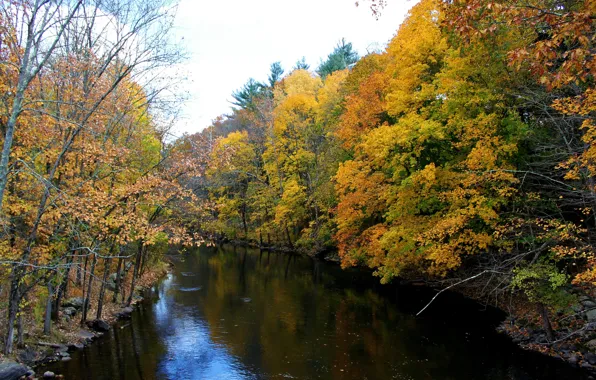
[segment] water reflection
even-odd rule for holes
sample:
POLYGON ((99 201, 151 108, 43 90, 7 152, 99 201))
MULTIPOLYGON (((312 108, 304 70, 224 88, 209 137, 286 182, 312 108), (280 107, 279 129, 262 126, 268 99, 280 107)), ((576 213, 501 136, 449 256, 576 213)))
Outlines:
POLYGON ((380 286, 367 272, 358 270, 342 271, 337 267, 302 257, 242 249, 220 248, 200 249, 176 263, 175 272, 162 281, 151 297, 133 316, 133 320, 116 328, 98 343, 73 356, 73 361, 52 365, 50 369, 72 379, 390 379, 506 379, 583 378, 581 374, 556 361, 521 351, 504 338, 494 333, 490 325, 496 322, 496 314, 484 311, 480 306, 455 295, 442 296, 420 319, 413 315, 433 294, 427 289, 380 286))

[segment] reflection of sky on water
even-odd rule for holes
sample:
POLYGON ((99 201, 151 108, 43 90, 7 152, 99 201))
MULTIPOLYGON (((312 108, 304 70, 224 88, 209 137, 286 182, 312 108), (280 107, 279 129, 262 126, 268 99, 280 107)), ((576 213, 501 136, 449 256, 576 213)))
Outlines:
POLYGON ((164 294, 181 291, 175 288, 174 276, 169 274, 160 289, 160 298, 154 306, 155 319, 157 327, 162 333, 162 339, 167 348, 167 354, 161 360, 158 366, 159 370, 159 376, 171 379, 252 379, 257 377, 244 367, 240 361, 229 353, 222 345, 216 344, 211 340, 209 325, 199 317, 198 313, 194 312, 192 307, 177 304, 174 297, 164 294))

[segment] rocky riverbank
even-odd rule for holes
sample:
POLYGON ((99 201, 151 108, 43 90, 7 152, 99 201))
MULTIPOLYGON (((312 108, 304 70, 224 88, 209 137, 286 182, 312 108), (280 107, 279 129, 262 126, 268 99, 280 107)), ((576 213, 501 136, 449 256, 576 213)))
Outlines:
POLYGON ((137 304, 144 300, 142 295, 145 290, 152 286, 170 270, 168 265, 148 272, 140 278, 134 292, 130 306, 115 304, 105 305, 104 319, 96 319, 87 321, 84 326, 80 325, 77 319, 82 309, 84 301, 82 297, 71 297, 62 302, 60 309, 60 318, 55 327, 56 332, 50 336, 44 336, 38 333, 26 333, 26 344, 16 350, 13 356, 9 358, 0 356, 0 380, 34 379, 39 378, 61 378, 61 375, 50 372, 36 373, 34 369, 41 365, 57 361, 69 361, 71 353, 84 348, 109 331, 118 321, 130 319, 137 304))
POLYGON ((553 324, 553 339, 549 339, 546 331, 541 326, 540 316, 528 314, 522 318, 510 316, 498 326, 498 331, 507 334, 515 343, 519 344, 522 348, 540 352, 566 362, 575 367, 579 367, 593 374, 592 378, 596 378, 596 298, 576 288, 573 292, 577 298, 577 303, 571 306, 568 313, 559 312, 557 316, 557 323, 553 324))

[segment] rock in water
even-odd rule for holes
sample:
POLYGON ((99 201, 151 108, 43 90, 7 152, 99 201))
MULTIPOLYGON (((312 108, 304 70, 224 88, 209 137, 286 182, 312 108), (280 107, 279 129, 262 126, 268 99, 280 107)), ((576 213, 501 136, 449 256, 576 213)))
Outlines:
POLYGON ((81 350, 84 348, 84 345, 80 343, 75 343, 68 346, 70 351, 81 350))
POLYGON ((79 339, 80 339, 85 342, 88 343, 95 339, 95 335, 92 333, 86 330, 80 330, 78 335, 79 339))
POLYGON ((27 367, 17 363, 13 362, 2 362, 0 365, 0 380, 16 380, 24 376, 31 376, 34 372, 27 367))
POLYGON ((133 308, 131 307, 125 307, 115 314, 118 319, 130 319, 133 311, 133 308))
POLYGON ((54 373, 50 371, 46 371, 43 375, 43 378, 54 378, 55 376, 55 374, 54 373))
POLYGON ((98 319, 88 322, 88 326, 94 330, 100 332, 106 332, 110 330, 110 325, 106 322, 102 320, 98 319))

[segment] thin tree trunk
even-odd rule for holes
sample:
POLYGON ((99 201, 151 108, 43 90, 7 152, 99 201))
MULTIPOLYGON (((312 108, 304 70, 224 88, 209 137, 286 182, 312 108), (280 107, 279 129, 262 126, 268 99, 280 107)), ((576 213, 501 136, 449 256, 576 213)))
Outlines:
POLYGON ((245 240, 248 240, 248 230, 246 216, 246 205, 244 202, 241 208, 242 221, 243 225, 244 235, 245 240))
POLYGON ((96 319, 101 319, 102 310, 103 306, 103 302, 105 291, 106 283, 108 276, 109 270, 110 268, 111 258, 105 258, 104 261, 104 273, 99 295, 98 302, 97 310, 96 319))
POLYGON ((538 311, 541 316, 543 327, 546 333, 547 337, 550 342, 554 341, 554 335, 548 314, 548 311, 543 303, 538 303, 537 307, 538 311))
POLYGON ((113 303, 117 303, 117 297, 120 291, 121 283, 121 274, 123 258, 119 256, 118 262, 116 275, 115 290, 113 296, 113 303))
POLYGON ((18 314, 17 321, 17 347, 20 348, 24 347, 24 326, 22 312, 18 314))
POLYGON ((141 261, 139 267, 139 275, 141 275, 145 273, 146 261, 147 261, 148 251, 147 249, 144 249, 142 254, 141 257, 141 261))
POLYGON ((51 331, 51 324, 53 297, 53 293, 54 291, 52 283, 49 280, 47 284, 48 295, 46 305, 45 317, 44 326, 44 332, 43 330, 44 335, 50 335, 51 331))
POLYGON ((286 224, 285 229, 285 230, 289 246, 291 249, 295 249, 294 248, 289 231, 289 230, 286 224))
POLYGON ((130 306, 134 294, 136 282, 139 270, 139 266, 142 254, 143 254, 143 243, 142 239, 139 243, 139 245, 138 252, 137 252, 133 274, 131 282, 131 286, 130 291, 126 305, 126 306, 130 306))
POLYGON ((85 298, 85 288, 87 281, 87 269, 88 259, 89 255, 85 256, 84 264, 82 272, 83 272, 82 275, 83 279, 82 280, 83 298, 85 298))
POLYGON ((97 260, 97 255, 94 254, 91 266, 88 283, 87 284, 87 294, 85 299, 84 297, 82 316, 81 320, 81 324, 83 324, 87 319, 87 315, 90 303, 90 298, 92 290, 93 278, 95 268, 97 260))
POLYGON ((68 284, 70 275, 70 271, 72 266, 73 257, 69 256, 67 260, 67 264, 65 272, 61 281, 58 287, 54 304, 52 311, 52 319, 56 321, 59 315, 59 310, 62 299, 67 297, 68 284))
MULTIPOLYGON (((76 280, 76 284, 79 286, 81 286, 82 282, 82 268, 81 264, 83 259, 81 258, 83 257, 78 257, 77 259, 77 263, 76 268, 77 266, 76 280)), ((75 254, 77 253, 76 251, 75 254)))
POLYGON ((13 349, 14 335, 14 325, 16 321, 17 317, 20 298, 19 290, 20 286, 21 272, 17 266, 13 270, 13 275, 12 277, 9 297, 9 301, 7 317, 6 334, 4 352, 6 355, 11 354, 13 349))

